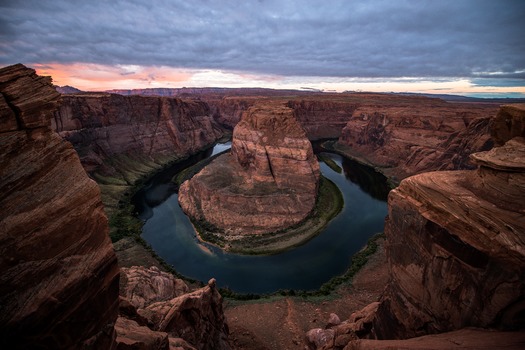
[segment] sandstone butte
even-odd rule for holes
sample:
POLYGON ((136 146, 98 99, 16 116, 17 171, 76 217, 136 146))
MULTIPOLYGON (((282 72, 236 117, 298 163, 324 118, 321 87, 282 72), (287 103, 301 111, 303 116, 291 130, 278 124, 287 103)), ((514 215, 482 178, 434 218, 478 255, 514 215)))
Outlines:
POLYGON ((52 130, 50 121, 60 101, 60 96, 53 87, 49 78, 36 75, 35 71, 20 64, 0 69, 0 210, 0 349, 160 349, 231 349, 227 339, 228 331, 222 308, 222 299, 212 279, 205 287, 191 291, 184 282, 155 268, 134 267, 121 271, 119 298, 119 268, 108 234, 109 229, 97 184, 87 176, 73 147, 52 130))
POLYGON ((431 172, 409 177, 390 193, 388 202, 389 212, 385 227, 390 278, 383 295, 379 301, 352 315, 350 319, 334 327, 310 330, 308 334, 311 349, 429 348, 435 349, 491 347, 522 348, 525 339, 525 235, 525 105, 510 105, 502 107, 492 122, 491 135, 496 146, 489 151, 474 153, 471 157, 477 170, 431 172), (408 341, 385 341, 385 339, 405 339, 443 332, 440 336, 418 338, 408 341), (487 328, 492 330, 468 330, 467 327, 487 328), (378 340, 354 340, 357 338, 382 339, 378 340))
POLYGON ((246 111, 234 130, 233 135, 231 153, 222 155, 214 160, 191 179, 182 184, 179 191, 179 201, 182 208, 194 220, 211 224, 227 236, 240 236, 273 232, 289 227, 304 220, 314 207, 319 185, 320 168, 309 141, 303 129, 294 117, 291 109, 276 103, 264 103, 253 106, 246 111))

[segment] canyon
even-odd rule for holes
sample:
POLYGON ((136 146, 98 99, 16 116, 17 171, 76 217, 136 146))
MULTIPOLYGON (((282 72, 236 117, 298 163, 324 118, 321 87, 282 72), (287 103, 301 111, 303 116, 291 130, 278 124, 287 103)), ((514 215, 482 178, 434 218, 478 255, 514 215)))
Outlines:
POLYGON ((179 202, 182 208, 193 220, 205 222, 217 228, 215 233, 222 237, 241 236, 276 232, 301 222, 310 214, 315 205, 319 183, 320 172, 318 163, 306 134, 293 115, 290 108, 277 104, 258 104, 249 108, 233 131, 231 153, 225 154, 215 159, 197 174, 180 186, 179 193, 179 202))
POLYGON ((230 349, 227 339, 228 333, 222 310, 222 299, 212 279, 205 287, 192 290, 182 282, 154 268, 125 269, 121 272, 109 236, 109 227, 97 183, 88 177, 73 147, 53 130, 51 122, 62 98, 51 85, 51 78, 37 76, 33 70, 19 64, 0 69, 1 113, 0 143, 2 151, 0 155, 0 187, 3 195, 0 204, 0 246, 1 252, 0 303, 2 307, 0 344, 2 348, 25 349, 230 349))
MULTIPOLYGON (((453 343, 474 346, 484 339, 498 339, 496 346, 519 347, 524 341, 523 327, 525 285, 524 246, 524 140, 525 110, 524 105, 500 106, 490 103, 452 103, 427 97, 361 93, 329 94, 249 91, 231 95, 216 90, 207 97, 126 96, 104 93, 57 94, 48 78, 40 77, 20 64, 0 69, 0 175, 0 216, 2 347, 23 348, 39 346, 47 348, 188 349, 231 349, 228 321, 222 299, 213 279, 198 287, 177 279, 158 263, 133 267, 134 257, 121 269, 109 238, 107 214, 118 212, 125 201, 122 197, 153 172, 213 144, 239 125, 239 131, 233 134, 234 152, 226 156, 241 169, 264 181, 290 178, 290 170, 302 181, 303 172, 273 166, 273 154, 282 156, 275 147, 265 154, 254 144, 256 119, 242 123, 241 116, 255 111, 262 101, 265 109, 276 105, 298 121, 306 139, 338 138, 330 147, 378 169, 400 185, 389 195, 389 213, 385 228, 388 273, 385 292, 361 311, 352 303, 354 313, 342 322, 331 316, 328 326, 308 332, 305 343, 313 349, 415 348, 425 346, 446 348, 453 343), (442 333, 431 338, 420 337, 431 333, 442 333)), ((286 345, 303 350, 305 340, 296 337, 286 345)), ((244 324, 232 317, 235 334, 241 338, 244 324)), ((259 325, 261 334, 281 325, 259 325)), ((332 308, 330 302, 322 302, 324 311, 332 308)), ((300 159, 309 153, 301 147, 300 159)), ((284 299, 283 305, 294 303, 293 299, 284 299)), ((304 185, 309 191, 318 185, 304 185)), ((260 311, 269 306, 260 303, 260 311)))
MULTIPOLYGON (((488 328, 509 331, 523 329, 525 310, 525 254, 523 233, 525 229, 525 206, 522 200, 525 194, 525 142, 523 124, 525 120, 525 105, 509 105, 501 108, 492 125, 493 142, 499 146, 488 151, 473 153, 471 158, 477 170, 429 172, 407 178, 389 194, 389 213, 385 224, 386 244, 390 279, 380 300, 353 314, 347 321, 326 330, 316 329, 309 332, 312 349, 325 349, 382 347, 381 342, 362 343, 351 340, 358 338, 387 339, 407 339, 435 333, 444 333, 469 327, 488 328)), ((503 334, 491 333, 491 338, 523 339, 523 332, 503 334)))

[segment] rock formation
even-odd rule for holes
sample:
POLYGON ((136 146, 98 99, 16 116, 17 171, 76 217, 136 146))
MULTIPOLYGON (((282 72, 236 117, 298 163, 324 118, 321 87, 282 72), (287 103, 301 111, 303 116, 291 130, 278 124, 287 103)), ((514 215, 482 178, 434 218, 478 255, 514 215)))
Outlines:
POLYGON ((123 269, 124 277, 121 288, 121 294, 125 299, 121 302, 121 316, 117 322, 117 342, 127 349, 166 349, 178 346, 183 349, 208 349, 212 350, 231 349, 227 340, 228 330, 222 308, 222 298, 217 290, 214 279, 210 280, 207 286, 187 294, 188 288, 183 281, 175 279, 172 275, 162 272, 156 268, 133 267, 128 269, 123 269), (127 305, 124 311, 122 305, 127 305))
POLYGON ((55 349, 110 348, 114 343, 113 325, 117 317, 118 307, 118 266, 108 235, 108 227, 97 184, 88 178, 73 147, 50 129, 50 121, 61 97, 53 87, 49 78, 37 76, 34 71, 19 64, 0 69, 0 194, 0 306, 0 347, 6 349, 50 348, 55 349))
POLYGON ((525 122, 525 105, 502 107, 493 124, 494 143, 504 145, 485 152, 474 153, 471 157, 479 169, 470 171, 449 171, 425 173, 407 178, 389 196, 389 213, 385 227, 390 273, 390 280, 380 302, 357 314, 342 325, 333 327, 330 334, 323 332, 312 332, 313 339, 331 338, 321 348, 334 348, 334 342, 348 342, 350 336, 368 337, 382 339, 402 339, 472 327, 495 328, 502 330, 522 329, 525 325, 525 204, 525 135, 523 126, 525 122))
POLYGON ((214 122, 207 105, 199 101, 184 101, 174 98, 132 96, 128 97, 118 95, 101 93, 88 93, 63 96, 63 102, 52 121, 53 126, 61 135, 72 143, 78 152, 87 171, 92 172, 96 170, 120 170, 112 164, 118 156, 123 156, 152 161, 194 153, 214 143, 223 133, 214 122))
POLYGON ((216 159, 190 180, 181 185, 179 193, 179 201, 184 211, 194 219, 209 223, 231 235, 245 235, 277 231, 302 221, 314 207, 317 193, 320 172, 318 163, 304 131, 294 117, 291 109, 278 104, 262 104, 252 107, 243 115, 243 119, 234 129, 231 154, 224 155, 216 159))
POLYGON ((378 99, 376 105, 361 104, 354 112, 341 134, 338 144, 341 150, 350 155, 363 160, 373 166, 379 168, 396 182, 408 176, 430 171, 445 170, 474 169, 473 165, 468 162, 468 158, 471 153, 490 149, 493 145, 489 132, 490 120, 498 111, 495 105, 458 104, 448 103, 441 100, 418 97, 411 97, 404 100, 392 100, 387 103, 378 99))

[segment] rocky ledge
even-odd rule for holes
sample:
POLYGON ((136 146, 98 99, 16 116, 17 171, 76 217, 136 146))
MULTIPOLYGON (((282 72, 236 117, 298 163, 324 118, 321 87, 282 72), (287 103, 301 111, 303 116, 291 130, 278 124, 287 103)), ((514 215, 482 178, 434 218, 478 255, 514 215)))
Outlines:
POLYGON ((303 221, 314 207, 318 190, 320 172, 319 165, 304 131, 293 115, 292 110, 279 104, 259 104, 248 109, 234 130, 231 153, 220 156, 207 166, 190 180, 181 185, 179 193, 179 201, 184 211, 197 222, 203 222, 214 227, 227 236, 240 236, 267 233, 281 230, 303 221))
MULTIPOLYGON (((387 253, 390 270, 390 280, 380 301, 353 315, 348 321, 327 330, 318 330, 310 332, 312 348, 327 349, 337 348, 336 344, 348 344, 348 348, 367 348, 351 345, 350 338, 403 339, 473 327, 488 328, 507 331, 523 329, 525 322, 525 205, 525 135, 524 131, 525 109, 520 106, 504 106, 498 115, 508 116, 494 119, 492 134, 495 143, 504 145, 485 152, 474 153, 471 157, 478 169, 470 171, 449 171, 425 173, 405 179, 389 196, 389 213, 385 227, 387 238, 387 253)), ((513 335, 494 332, 491 337, 497 339, 513 335)), ((379 343, 369 343, 372 348, 379 348, 379 343)), ((523 337, 523 333, 515 333, 517 337, 523 337)))
POLYGON ((115 326, 117 337, 118 349, 177 349, 192 350, 196 349, 223 350, 229 350, 230 346, 228 342, 228 328, 222 308, 222 298, 216 287, 215 280, 211 279, 205 287, 189 292, 188 286, 181 280, 154 267, 148 268, 134 266, 122 269, 121 287, 120 314, 115 326))

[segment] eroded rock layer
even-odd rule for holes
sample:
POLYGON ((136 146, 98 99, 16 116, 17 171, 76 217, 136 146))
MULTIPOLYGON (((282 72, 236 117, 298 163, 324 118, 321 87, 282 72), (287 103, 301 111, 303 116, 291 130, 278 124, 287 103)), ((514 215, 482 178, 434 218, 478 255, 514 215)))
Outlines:
POLYGON ((294 117, 290 109, 278 104, 264 104, 252 107, 243 115, 243 119, 234 129, 231 152, 216 159, 190 180, 181 185, 179 193, 179 201, 184 211, 194 219, 209 223, 229 234, 242 235, 277 231, 302 221, 313 210, 317 193, 320 172, 318 163, 304 131, 294 117))
POLYGON ((497 113, 497 107, 493 105, 453 104, 436 99, 422 98, 412 98, 411 100, 401 101, 392 100, 389 104, 377 105, 360 105, 354 112, 341 134, 338 144, 344 152, 361 159, 374 166, 382 169, 385 174, 398 181, 408 176, 428 171, 474 169, 468 158, 471 153, 490 149, 494 145, 489 133, 491 117, 497 113))
POLYGON ((175 98, 160 97, 124 96, 109 94, 92 94, 67 95, 63 96, 63 102, 52 121, 53 127, 75 146, 87 171, 91 172, 103 166, 109 171, 112 165, 109 161, 120 155, 135 158, 143 157, 151 161, 175 155, 185 155, 193 153, 213 143, 221 136, 221 132, 214 122, 207 105, 199 101, 185 101, 175 98))
POLYGON ((60 96, 52 86, 49 78, 37 76, 33 70, 20 65, 0 69, 0 194, 0 285, 0 347, 14 349, 51 348, 55 349, 110 348, 114 343, 113 325, 118 313, 118 266, 108 235, 108 227, 97 184, 88 178, 73 147, 50 129, 50 119, 59 102, 60 96))
POLYGON ((506 144, 486 152, 472 154, 473 162, 478 165, 478 171, 462 172, 443 172, 423 174, 405 180, 398 189, 392 191, 389 200, 390 214, 385 228, 389 242, 389 255, 392 279, 375 321, 378 337, 407 337, 425 333, 441 332, 469 326, 511 328, 524 326, 525 298, 525 220, 525 142, 522 124, 525 119, 525 110, 519 106, 502 107, 499 115, 509 109, 513 111, 514 119, 506 125, 508 131, 498 139, 506 144))
MULTIPOLYGON (((390 343, 355 341, 355 338, 403 339, 458 330, 467 327, 494 328, 507 331, 514 331, 525 327, 525 184, 525 107, 517 105, 502 107, 494 123, 495 144, 504 144, 489 151, 475 153, 470 157, 478 169, 470 171, 448 171, 424 173, 404 179, 398 188, 389 192, 389 213, 385 227, 390 280, 380 301, 353 314, 349 320, 325 330, 317 329, 309 332, 310 344, 317 349, 331 349, 346 346, 350 348, 382 348, 386 346, 416 347, 418 341, 390 343)), ((503 333, 481 334, 478 337, 503 337, 503 333)), ((524 337, 522 333, 515 333, 517 337, 524 337)), ((448 334, 440 337, 445 342, 448 334)), ((505 335, 512 338, 512 332, 505 335)), ((475 338, 464 342, 473 342, 475 338)))
POLYGON ((181 280, 175 279, 172 275, 165 273, 154 267, 147 268, 137 266, 122 270, 123 276, 121 290, 122 299, 120 316, 116 325, 118 347, 125 349, 195 349, 226 350, 231 348, 228 342, 228 329, 222 307, 222 298, 216 287, 214 279, 210 280, 208 286, 189 292, 186 284, 181 280))

